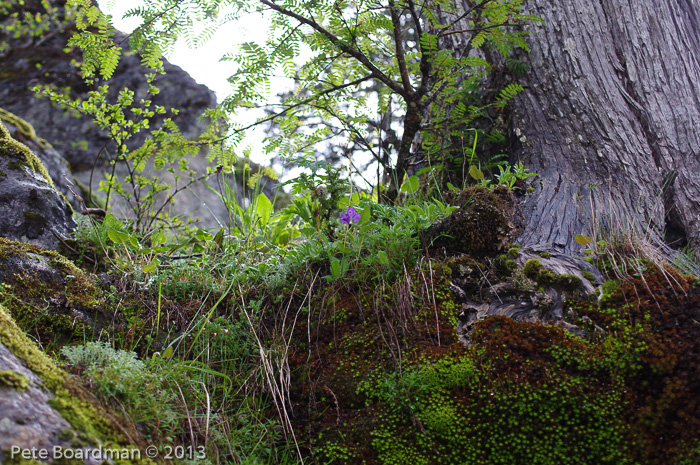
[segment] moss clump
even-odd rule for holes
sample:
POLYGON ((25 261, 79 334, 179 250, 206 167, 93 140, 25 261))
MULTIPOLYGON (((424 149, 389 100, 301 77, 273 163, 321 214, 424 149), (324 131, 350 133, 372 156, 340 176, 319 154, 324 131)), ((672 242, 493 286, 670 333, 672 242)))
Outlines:
POLYGON ((548 259, 552 257, 552 255, 548 252, 541 251, 543 252, 538 252, 538 255, 543 258, 548 259))
POLYGON ((582 276, 590 282, 593 283, 595 282, 595 277, 593 273, 591 271, 587 270, 581 270, 581 272, 582 276))
POLYGON ((479 187, 467 188, 454 198, 454 194, 447 196, 448 202, 458 205, 460 209, 454 211, 449 218, 431 228, 422 238, 425 245, 430 248, 443 248, 449 253, 463 253, 477 258, 496 254, 508 250, 518 233, 521 218, 517 204, 509 190, 504 188, 486 189, 479 187))
POLYGON ((581 280, 578 276, 570 274, 564 274, 558 275, 554 272, 545 268, 538 259, 529 259, 523 267, 523 272, 525 276, 531 279, 540 285, 547 286, 560 286, 569 289, 574 289, 581 284, 581 280))
POLYGON ((523 272, 525 276, 542 285, 549 285, 553 284, 556 278, 556 274, 553 272, 544 268, 540 261, 536 259, 530 259, 523 265, 523 272))
POLYGON ((517 258, 517 257, 519 254, 521 246, 519 244, 515 244, 508 250, 507 255, 512 258, 517 258))
POLYGON ((560 274, 557 279, 557 284, 565 288, 570 289, 574 289, 578 287, 581 283, 581 279, 577 276, 572 274, 560 274))
POLYGON ((26 391, 30 385, 28 378, 24 375, 20 373, 16 372, 12 370, 6 370, 4 371, 0 371, 0 388, 4 387, 8 387, 20 391, 26 391))
MULTIPOLYGON (((31 140, 37 140, 38 138, 34 129, 32 125, 25 120, 17 116, 12 113, 0 108, 0 120, 5 121, 17 127, 23 136, 31 140)), ((0 133, 2 133, 1 129, 0 133)))

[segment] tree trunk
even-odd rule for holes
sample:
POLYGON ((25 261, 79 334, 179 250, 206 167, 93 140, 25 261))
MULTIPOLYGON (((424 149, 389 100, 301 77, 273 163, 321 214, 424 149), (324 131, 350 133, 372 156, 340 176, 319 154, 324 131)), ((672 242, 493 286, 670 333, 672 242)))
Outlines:
POLYGON ((520 81, 526 89, 514 101, 510 133, 512 143, 511 162, 521 161, 539 176, 533 184, 535 192, 522 198, 526 227, 518 241, 526 245, 548 245, 561 251, 576 252, 581 248, 574 240, 575 234, 589 234, 605 221, 615 226, 651 226, 673 246, 700 246, 700 66, 698 62, 700 47, 699 6, 694 0, 671 0, 624 2, 609 0, 531 0, 525 8, 545 21, 532 27, 533 33, 529 38, 531 53, 523 58, 531 67, 520 81))

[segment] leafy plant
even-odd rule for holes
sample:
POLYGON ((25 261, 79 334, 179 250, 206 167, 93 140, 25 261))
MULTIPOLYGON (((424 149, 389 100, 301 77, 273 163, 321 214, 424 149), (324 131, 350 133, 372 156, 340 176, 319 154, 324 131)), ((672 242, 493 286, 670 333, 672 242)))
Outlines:
MULTIPOLYGON (((231 79, 235 91, 220 105, 223 110, 234 113, 266 99, 271 77, 279 67, 295 84, 296 90, 282 101, 269 116, 251 124, 232 128, 231 141, 235 143, 247 129, 257 124, 274 122, 278 131, 265 148, 269 152, 275 151, 290 159, 301 153, 309 154, 330 139, 337 145, 353 144, 373 157, 384 169, 389 185, 386 197, 395 199, 405 175, 411 168, 458 148, 451 140, 462 136, 476 119, 484 116, 487 108, 502 108, 523 88, 516 83, 510 84, 489 102, 480 102, 479 88, 494 67, 476 51, 493 50, 508 59, 515 48, 528 49, 521 26, 538 18, 520 13, 522 0, 487 0, 474 3, 390 0, 376 4, 342 2, 306 4, 265 0, 249 0, 236 3, 195 1, 185 3, 172 0, 148 0, 144 6, 130 10, 126 15, 142 17, 143 22, 131 36, 132 49, 142 51, 147 63, 155 64, 156 51, 166 49, 176 37, 183 37, 192 45, 202 42, 216 30, 252 11, 267 11, 270 22, 270 33, 265 43, 248 42, 241 45, 239 53, 225 54, 223 60, 235 60, 240 68, 231 79), (381 149, 383 134, 390 130, 384 123, 372 123, 375 114, 391 122, 392 115, 400 119, 403 133, 392 141, 393 150, 381 149), (459 49, 450 47, 456 30, 466 37, 459 49), (302 47, 312 56, 305 63, 293 63, 302 47), (307 117, 318 118, 318 122, 304 122, 307 117)), ((86 52, 86 74, 101 72, 108 76, 119 50, 106 44, 111 27, 99 26, 98 39, 75 39, 86 52)), ((86 24, 102 24, 84 0, 72 0, 70 4, 81 5, 86 24)))

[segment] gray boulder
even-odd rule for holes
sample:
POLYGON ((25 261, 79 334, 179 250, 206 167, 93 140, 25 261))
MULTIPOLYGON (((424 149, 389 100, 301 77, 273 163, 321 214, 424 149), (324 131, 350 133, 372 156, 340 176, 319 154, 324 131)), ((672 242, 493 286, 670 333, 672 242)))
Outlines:
POLYGON ((32 151, 25 145, 12 138, 4 124, 0 121, 0 236, 19 241, 37 245, 44 248, 57 250, 60 242, 59 237, 66 237, 71 233, 75 226, 72 216, 73 211, 64 198, 56 189, 52 179, 45 167, 32 151))

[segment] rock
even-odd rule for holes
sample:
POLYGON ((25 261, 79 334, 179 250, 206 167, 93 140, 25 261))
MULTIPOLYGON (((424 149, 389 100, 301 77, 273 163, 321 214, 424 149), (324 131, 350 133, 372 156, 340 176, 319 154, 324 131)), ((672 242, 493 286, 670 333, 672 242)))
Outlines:
POLYGON ((60 242, 58 237, 65 237, 76 227, 72 217, 72 210, 60 193, 55 189, 54 184, 45 167, 27 146, 12 138, 4 124, 0 121, 0 236, 37 245, 47 249, 57 250, 60 242))
MULTIPOLYGON (((66 159, 75 178, 85 191, 79 194, 87 199, 87 192, 91 186, 93 194, 97 194, 100 181, 112 170, 105 162, 115 155, 114 145, 102 130, 88 117, 75 118, 72 113, 53 105, 46 99, 37 99, 31 88, 35 85, 52 85, 59 89, 69 89, 72 97, 86 99, 91 88, 86 85, 71 62, 82 60, 79 51, 64 52, 69 38, 76 30, 70 21, 65 21, 64 1, 53 0, 48 2, 54 8, 61 24, 52 24, 47 31, 35 37, 13 37, 0 26, 0 43, 7 42, 8 47, 0 48, 0 106, 25 120, 60 154, 66 159)), ((197 83, 182 69, 164 60, 165 74, 157 77, 155 83, 162 91, 152 98, 153 105, 179 109, 178 115, 157 115, 151 120, 150 128, 157 128, 166 116, 171 116, 185 138, 194 139, 201 135, 208 125, 198 118, 207 110, 216 106, 216 96, 211 90, 197 83)), ((227 223, 228 211, 217 193, 222 183, 212 176, 208 181, 194 184, 188 190, 177 193, 170 216, 202 218, 200 226, 215 227, 227 223)), ((117 32, 115 39, 122 47, 123 56, 112 78, 107 82, 110 86, 108 97, 112 103, 123 88, 127 87, 134 91, 136 100, 146 97, 149 86, 144 76, 148 72, 141 64, 139 57, 131 53, 126 35, 117 32)), ((59 189, 75 207, 74 200, 58 179, 64 176, 60 161, 46 163, 59 189)), ((205 148, 197 157, 189 158, 190 165, 198 174, 204 174, 209 165, 205 148)), ((150 133, 142 131, 129 140, 128 147, 133 150, 143 145, 150 133)), ((44 13, 44 7, 37 1, 28 1, 20 8, 27 13, 44 13)), ((231 182, 239 195, 238 202, 244 205, 243 191, 249 196, 239 172, 237 179, 231 182)), ((270 199, 275 196, 277 183, 268 178, 261 189, 270 199)), ((117 216, 126 216, 129 212, 117 198, 114 205, 117 216)), ((163 169, 157 173, 160 178, 174 186, 176 180, 163 169)), ((122 180, 127 174, 126 169, 118 164, 117 175, 122 180)), ((0 24, 9 24, 12 18, 0 14, 0 24)))
POLYGON ((45 167, 52 179, 55 187, 66 199, 71 206, 78 211, 83 210, 83 203, 82 199, 79 195, 79 190, 74 184, 73 179, 68 162, 46 140, 38 137, 33 126, 21 118, 1 108, 0 109, 0 118, 14 139, 26 145, 39 159, 45 167))
POLYGON ((117 325, 120 320, 117 315, 107 313, 104 309, 102 295, 95 278, 87 274, 57 252, 44 249, 31 245, 0 238, 0 282, 5 286, 0 289, 0 295, 7 293, 12 295, 5 305, 19 326, 24 330, 31 333, 39 343, 50 345, 62 345, 77 340, 82 341, 86 333, 99 337, 104 327, 110 324, 117 325))
POLYGON ((117 458, 128 457, 123 463, 152 463, 141 450, 142 445, 135 443, 133 438, 138 438, 138 432, 131 430, 127 436, 123 426, 117 424, 117 417, 103 407, 71 378, 54 364, 17 326, 6 310, 0 305, 0 410, 2 414, 0 421, 0 463, 31 463, 39 464, 61 462, 60 453, 66 458, 71 453, 82 459, 70 463, 98 464, 109 458, 108 463, 115 463, 113 452, 117 458), (31 454, 22 458, 21 453, 31 454))

